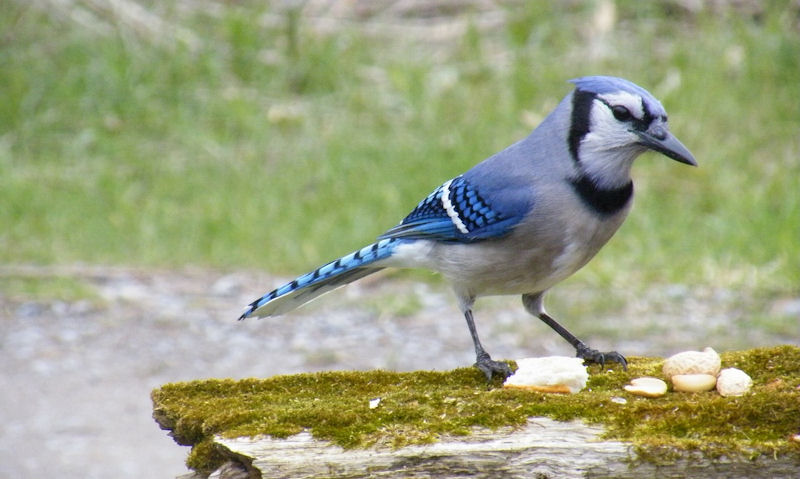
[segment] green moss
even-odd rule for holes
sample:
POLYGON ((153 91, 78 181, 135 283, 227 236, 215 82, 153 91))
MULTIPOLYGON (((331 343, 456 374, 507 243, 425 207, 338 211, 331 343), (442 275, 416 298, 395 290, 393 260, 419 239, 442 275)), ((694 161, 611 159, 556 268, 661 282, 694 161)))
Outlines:
POLYGON ((574 395, 552 395, 487 386, 481 373, 471 367, 442 372, 421 371, 402 373, 385 371, 351 372, 329 372, 239 380, 208 380, 168 384, 152 392, 155 419, 164 427, 172 431, 177 443, 194 446, 187 465, 199 471, 212 471, 222 460, 211 441, 216 434, 228 437, 267 435, 283 438, 307 429, 316 437, 349 448, 383 445, 394 447, 435 441, 442 435, 467 435, 473 427, 521 426, 531 416, 545 416, 560 420, 580 419, 605 426, 605 438, 633 442, 640 458, 653 461, 669 460, 671 456, 687 450, 710 456, 800 454, 800 444, 788 440, 800 427, 800 347, 784 346, 721 354, 724 367, 737 367, 749 373, 754 381, 754 388, 747 396, 724 398, 713 392, 692 394, 671 392, 659 399, 645 399, 628 394, 621 388, 632 378, 645 375, 661 376, 661 358, 631 357, 629 371, 601 371, 593 366, 586 390, 574 395), (369 409, 370 399, 381 398, 378 408, 369 409), (614 396, 626 397, 626 405, 610 401, 614 396))

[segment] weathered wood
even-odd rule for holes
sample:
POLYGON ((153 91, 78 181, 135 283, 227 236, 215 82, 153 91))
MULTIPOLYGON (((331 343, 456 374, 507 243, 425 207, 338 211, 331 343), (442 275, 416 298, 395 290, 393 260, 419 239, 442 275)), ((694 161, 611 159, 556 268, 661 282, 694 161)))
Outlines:
MULTIPOLYGON (((208 476, 208 479, 249 479, 253 477, 262 477, 259 473, 251 468, 246 467, 245 463, 249 464, 248 460, 242 463, 238 457, 237 459, 226 462, 216 470, 208 476)), ((180 476, 175 479, 206 479, 204 475, 196 472, 193 472, 180 476)))
MULTIPOLYGON (((638 459, 631 445, 625 443, 600 439, 602 428, 586 425, 579 421, 561 422, 545 418, 532 418, 524 428, 497 431, 477 430, 470 436, 447 437, 434 444, 409 446, 397 449, 381 448, 345 450, 328 442, 316 440, 307 431, 285 439, 276 439, 269 437, 228 439, 217 437, 216 442, 222 452, 245 467, 253 478, 357 478, 380 477, 384 478, 459 477, 486 478, 634 478, 649 477, 672 478, 696 477, 745 479, 753 477, 796 478, 800 473, 800 462, 796 457, 762 458, 755 460, 720 458, 714 459, 686 453, 668 464, 658 464, 638 459)), ((226 465, 230 473, 218 470, 211 476, 223 479, 241 478, 242 470, 226 465)))

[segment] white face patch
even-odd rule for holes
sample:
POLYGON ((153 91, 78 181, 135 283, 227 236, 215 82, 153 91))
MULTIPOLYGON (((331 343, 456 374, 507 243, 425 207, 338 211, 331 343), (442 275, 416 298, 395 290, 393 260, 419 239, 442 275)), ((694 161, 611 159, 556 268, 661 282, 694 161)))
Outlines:
POLYGON ((635 118, 641 120, 645 117, 645 113, 643 109, 642 98, 638 95, 625 91, 609 94, 598 95, 598 98, 613 106, 625 106, 635 118))
POLYGON ((640 96, 623 92, 612 95, 598 96, 594 101, 590 115, 590 129, 580 142, 579 151, 580 162, 583 172, 589 175, 597 186, 605 188, 616 188, 630 182, 630 169, 634 159, 645 149, 638 144, 640 138, 631 129, 631 124, 617 120, 607 104, 626 106, 633 115, 644 115, 640 96))
MULTIPOLYGON (((596 152, 616 149, 636 142, 637 138, 630 130, 630 125, 616 119, 612 111, 608 106, 605 99, 598 97, 594 102, 590 115, 590 129, 581 142, 581 161, 584 163, 594 160, 586 155, 591 151, 596 152)), ((643 111, 640 102, 637 110, 630 110, 633 115, 643 111)), ((638 97, 629 94, 628 100, 638 97)))

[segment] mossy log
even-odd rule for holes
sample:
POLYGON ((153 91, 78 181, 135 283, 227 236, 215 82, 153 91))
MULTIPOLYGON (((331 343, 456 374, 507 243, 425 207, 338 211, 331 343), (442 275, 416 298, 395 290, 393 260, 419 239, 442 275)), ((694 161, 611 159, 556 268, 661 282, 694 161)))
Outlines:
POLYGON ((754 378, 754 390, 742 397, 722 397, 715 393, 671 393, 652 400, 629 395, 621 388, 633 377, 658 374, 663 361, 658 358, 631 358, 629 371, 592 371, 586 390, 572 395, 553 395, 487 386, 479 371, 469 368, 440 372, 333 372, 282 376, 261 380, 210 380, 166 385, 153 392, 154 418, 178 443, 193 446, 187 465, 196 471, 191 477, 247 478, 330 477, 354 478, 369 477, 657 477, 794 478, 800 476, 800 444, 795 440, 800 430, 800 348, 788 346, 722 354, 723 366, 744 369, 754 378))
POLYGON ((270 478, 369 478, 373 477, 402 478, 432 477, 443 478, 467 477, 474 478, 637 478, 648 477, 671 478, 701 477, 738 478, 796 478, 800 472, 800 460, 796 457, 769 458, 761 457, 754 460, 734 459, 726 457, 708 458, 698 453, 686 454, 666 462, 637 459, 633 446, 625 442, 601 440, 603 429, 586 425, 579 421, 560 422, 546 418, 532 418, 524 428, 512 430, 475 430, 470 436, 452 437, 427 445, 416 445, 399 448, 344 449, 329 442, 316 440, 307 431, 281 440, 269 437, 216 439, 215 443, 223 455, 232 461, 215 473, 221 479, 270 478))

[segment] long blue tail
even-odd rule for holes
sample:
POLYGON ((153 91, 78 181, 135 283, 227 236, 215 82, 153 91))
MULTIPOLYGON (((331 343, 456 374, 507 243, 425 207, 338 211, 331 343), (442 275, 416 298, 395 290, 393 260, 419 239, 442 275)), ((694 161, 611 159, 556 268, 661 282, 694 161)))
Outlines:
POLYGON ((245 311, 239 318, 277 316, 292 310, 327 292, 383 269, 381 266, 373 265, 376 261, 384 259, 390 256, 400 240, 390 238, 382 239, 377 242, 322 266, 279 287, 251 303, 245 311))

